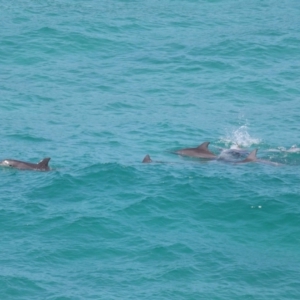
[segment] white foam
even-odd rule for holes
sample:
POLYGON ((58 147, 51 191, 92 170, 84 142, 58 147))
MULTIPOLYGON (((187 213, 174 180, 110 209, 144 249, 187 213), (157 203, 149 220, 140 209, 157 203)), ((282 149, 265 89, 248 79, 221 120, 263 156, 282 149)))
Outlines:
POLYGON ((290 149, 286 150, 286 152, 295 153, 296 153, 300 152, 300 148, 299 148, 295 145, 293 145, 290 149))
POLYGON ((269 149, 265 151, 272 152, 281 152, 294 153, 298 153, 300 152, 300 148, 299 148, 295 145, 292 146, 288 149, 287 149, 284 147, 279 147, 276 149, 269 149))

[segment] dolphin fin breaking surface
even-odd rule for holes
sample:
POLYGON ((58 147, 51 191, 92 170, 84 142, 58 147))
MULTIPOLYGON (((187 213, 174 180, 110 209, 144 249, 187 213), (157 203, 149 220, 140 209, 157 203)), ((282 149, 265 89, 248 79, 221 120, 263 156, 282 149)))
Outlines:
POLYGON ((44 158, 44 159, 40 161, 37 165, 38 169, 45 169, 49 168, 48 165, 49 162, 51 158, 44 158))
POLYGON ((239 162, 240 163, 254 162, 257 161, 257 157, 256 157, 258 149, 254 149, 245 159, 239 162))
POLYGON ((144 158, 142 162, 143 163, 151 163, 152 161, 149 155, 147 154, 144 158))
POLYGON ((208 144, 209 146, 210 142, 205 142, 203 143, 196 148, 198 151, 203 151, 211 153, 208 149, 208 144))

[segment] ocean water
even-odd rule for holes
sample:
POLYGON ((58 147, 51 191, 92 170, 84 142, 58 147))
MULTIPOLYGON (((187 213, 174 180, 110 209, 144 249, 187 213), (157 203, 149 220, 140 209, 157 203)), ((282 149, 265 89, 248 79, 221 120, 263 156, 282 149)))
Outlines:
POLYGON ((51 172, 23 171, 0 167, 0 299, 281 299, 300 299, 300 78, 300 2, 296 0, 259 0, 247 1, 232 0, 142 1, 116 0, 0 1, 0 91, 1 159, 9 158, 37 162, 44 157, 50 157, 51 172), (249 151, 258 149, 258 158, 281 163, 277 166, 264 163, 235 164, 222 161, 205 161, 177 156, 170 152, 181 148, 197 146, 204 141, 211 141, 209 149, 217 154, 225 153, 222 149, 240 147, 249 151), (145 154, 162 163, 141 164, 145 154))

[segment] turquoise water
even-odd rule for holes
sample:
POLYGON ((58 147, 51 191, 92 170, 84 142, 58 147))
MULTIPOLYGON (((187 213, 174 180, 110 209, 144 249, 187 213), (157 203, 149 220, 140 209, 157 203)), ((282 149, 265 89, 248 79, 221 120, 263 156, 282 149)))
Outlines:
POLYGON ((189 1, 70 1, 0 1, 0 122, 2 131, 0 160, 8 158, 37 162, 44 157, 51 157, 52 172, 34 172, 0 168, 0 262, 0 299, 300 299, 300 132, 300 2, 295 0, 235 1, 231 0, 189 1), (258 148, 258 158, 280 162, 282 166, 257 163, 237 165, 220 161, 205 162, 177 156, 169 152, 180 148, 196 146, 205 141, 210 141, 210 150, 216 153, 236 145, 249 150, 258 148), (162 163, 141 164, 145 154, 162 163))

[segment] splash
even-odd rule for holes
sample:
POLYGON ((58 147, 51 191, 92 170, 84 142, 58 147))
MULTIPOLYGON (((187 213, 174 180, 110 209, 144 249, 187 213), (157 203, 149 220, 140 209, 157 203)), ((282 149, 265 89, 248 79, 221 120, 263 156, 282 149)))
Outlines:
POLYGON ((248 132, 248 126, 244 125, 235 130, 227 133, 225 138, 222 139, 222 141, 231 146, 232 149, 237 149, 241 147, 249 147, 254 144, 259 144, 261 140, 260 139, 251 137, 248 132))

